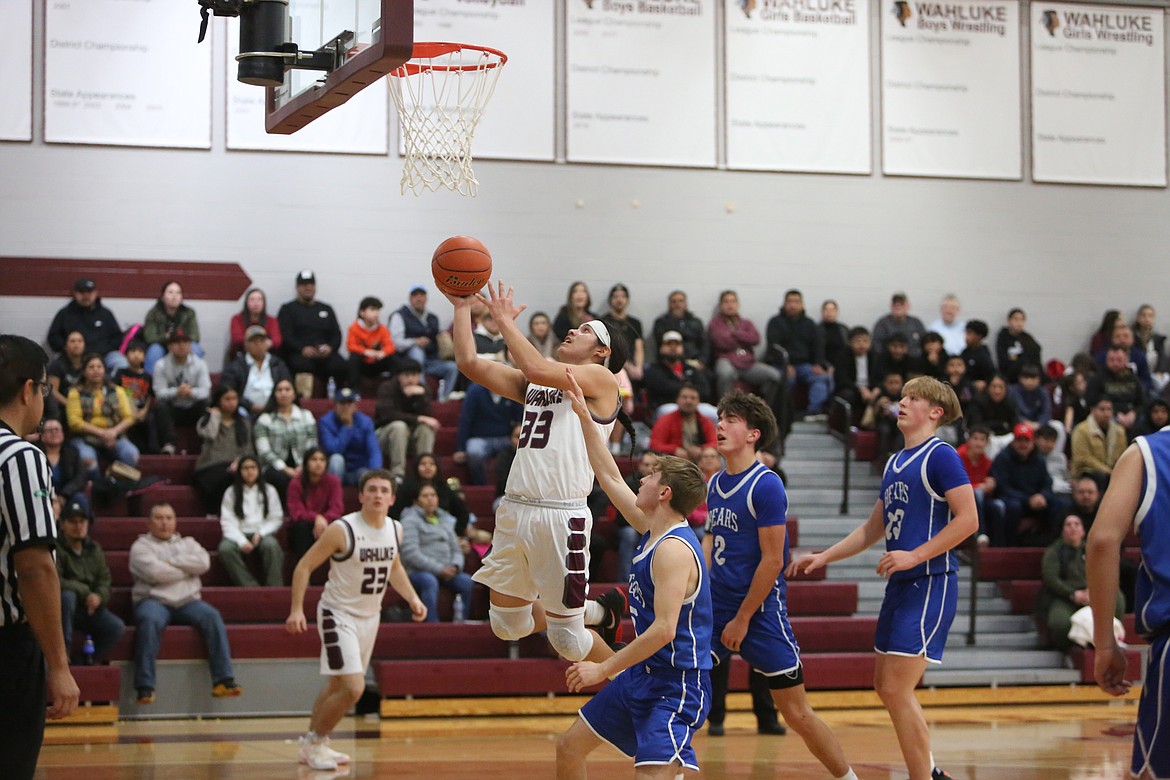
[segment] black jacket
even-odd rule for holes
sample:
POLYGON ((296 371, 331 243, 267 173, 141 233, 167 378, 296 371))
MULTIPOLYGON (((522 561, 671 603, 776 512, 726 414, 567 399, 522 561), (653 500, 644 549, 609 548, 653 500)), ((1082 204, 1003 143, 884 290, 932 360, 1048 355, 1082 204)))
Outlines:
POLYGON ((643 379, 643 385, 647 393, 649 403, 655 408, 664 404, 676 402, 679 391, 686 382, 698 386, 701 399, 709 402, 711 389, 705 372, 682 361, 681 365, 682 377, 678 376, 670 365, 661 361, 646 366, 643 379))
MULTIPOLYGON (((221 384, 230 387, 241 395, 246 385, 250 368, 247 362, 247 356, 245 352, 239 355, 228 364, 224 369, 221 376, 221 384)), ((291 371, 282 359, 269 353, 267 360, 271 361, 270 368, 274 384, 284 379, 292 379, 291 371)))
POLYGON ((85 338, 87 352, 96 352, 103 355, 120 349, 123 337, 123 333, 113 313, 98 298, 92 308, 88 309, 79 306, 76 301, 71 301, 57 312, 50 326, 48 338, 49 347, 57 353, 63 350, 69 333, 76 331, 81 332, 85 338))
POLYGON ((331 346, 335 354, 341 345, 341 329, 332 307, 319 301, 307 305, 294 299, 281 306, 277 317, 282 337, 282 351, 287 355, 300 354, 304 347, 325 344, 331 346))
POLYGON ((658 351, 662 337, 667 332, 673 330, 678 331, 683 338, 684 352, 684 358, 688 360, 698 360, 706 365, 709 361, 709 345, 707 328, 702 321, 688 310, 681 318, 674 317, 668 312, 658 317, 655 321, 653 327, 653 348, 655 355, 658 351))
POLYGON ((793 319, 782 312, 768 320, 766 328, 766 349, 764 361, 779 368, 785 368, 789 365, 814 364, 826 368, 830 367, 825 357, 824 334, 814 321, 805 314, 793 319))

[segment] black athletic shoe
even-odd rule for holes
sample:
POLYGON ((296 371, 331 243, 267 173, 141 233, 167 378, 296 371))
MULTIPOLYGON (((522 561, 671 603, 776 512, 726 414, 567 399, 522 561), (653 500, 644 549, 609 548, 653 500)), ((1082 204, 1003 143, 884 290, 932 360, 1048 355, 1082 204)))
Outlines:
POLYGON ((778 722, 773 722, 771 723, 758 725, 758 734, 765 735, 786 735, 788 731, 785 725, 778 722))
POLYGON ((624 592, 619 588, 614 588, 602 595, 597 601, 605 609, 605 618, 596 628, 603 641, 612 648, 622 640, 622 622, 628 609, 628 600, 624 592))
POLYGON ((712 737, 720 737, 724 736, 724 725, 721 723, 708 722, 708 735, 712 737))
POLYGON ((952 776, 948 773, 941 769, 936 766, 932 771, 932 780, 953 780, 952 776))

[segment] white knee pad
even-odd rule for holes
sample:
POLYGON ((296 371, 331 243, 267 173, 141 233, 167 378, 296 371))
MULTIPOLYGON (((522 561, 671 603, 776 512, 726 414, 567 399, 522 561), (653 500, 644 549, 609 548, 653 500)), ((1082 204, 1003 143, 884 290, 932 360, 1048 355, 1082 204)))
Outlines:
POLYGON ((564 659, 573 662, 584 660, 593 647, 593 635, 585 628, 583 614, 572 617, 562 618, 547 616, 547 637, 554 650, 564 659))
POLYGON ((531 604, 519 607, 502 607, 492 604, 489 607, 489 619, 494 634, 499 638, 506 641, 516 641, 533 633, 535 626, 531 604))

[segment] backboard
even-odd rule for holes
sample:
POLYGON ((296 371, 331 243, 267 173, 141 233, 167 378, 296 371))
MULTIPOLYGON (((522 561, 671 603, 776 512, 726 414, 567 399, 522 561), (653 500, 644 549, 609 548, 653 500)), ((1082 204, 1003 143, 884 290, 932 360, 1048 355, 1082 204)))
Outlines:
POLYGON ((342 64, 330 73, 318 70, 291 70, 286 72, 284 86, 268 87, 265 125, 268 133, 291 134, 330 110, 342 104, 365 87, 379 83, 383 77, 411 57, 414 33, 414 0, 288 0, 289 27, 286 40, 294 42, 302 52, 328 48, 340 52, 342 64))

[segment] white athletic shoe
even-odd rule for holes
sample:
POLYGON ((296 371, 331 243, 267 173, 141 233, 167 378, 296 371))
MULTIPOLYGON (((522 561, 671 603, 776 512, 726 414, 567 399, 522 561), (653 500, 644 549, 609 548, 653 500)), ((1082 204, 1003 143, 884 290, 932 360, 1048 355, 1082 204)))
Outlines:
POLYGON ((330 743, 330 739, 327 737, 320 740, 325 747, 325 751, 338 765, 350 763, 350 756, 346 754, 331 748, 330 743))
POLYGON ((335 770, 338 766, 337 760, 331 755, 334 751, 329 748, 325 740, 312 741, 303 735, 299 740, 299 762, 308 764, 312 770, 335 770))

